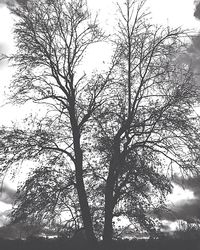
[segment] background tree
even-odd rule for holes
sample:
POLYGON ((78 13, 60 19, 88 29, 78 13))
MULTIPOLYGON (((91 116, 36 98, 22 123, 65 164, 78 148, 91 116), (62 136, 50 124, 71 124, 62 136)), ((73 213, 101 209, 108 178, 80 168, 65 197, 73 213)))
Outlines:
POLYGON ((38 237, 43 233, 45 232, 45 224, 38 224, 40 223, 35 224, 30 221, 26 221, 26 223, 21 222, 17 223, 4 225, 4 226, 0 228, 0 238, 5 239, 24 239, 30 237, 38 237))
POLYGON ((184 33, 180 30, 160 27, 150 24, 146 10, 143 11, 145 1, 126 0, 124 5, 119 6, 119 15, 118 30, 111 36, 113 52, 109 68, 102 74, 94 73, 90 79, 83 71, 83 59, 89 45, 105 40, 105 36, 98 27, 96 19, 93 23, 85 2, 80 0, 67 2, 63 0, 55 1, 42 0, 36 3, 30 0, 27 5, 13 10, 16 16, 15 37, 18 50, 16 54, 10 57, 17 69, 11 88, 13 94, 11 99, 16 103, 32 102, 41 105, 43 112, 40 118, 28 118, 25 128, 1 128, 0 134, 1 142, 0 152, 3 171, 24 159, 34 161, 36 166, 20 190, 13 217, 20 220, 32 215, 41 219, 52 218, 52 221, 60 217, 63 209, 67 209, 67 220, 75 227, 81 225, 85 227, 88 240, 95 240, 94 232, 102 231, 104 240, 109 242, 112 238, 114 217, 126 216, 134 225, 137 221, 140 226, 152 232, 154 224, 148 215, 151 210, 163 203, 166 194, 171 191, 170 177, 174 170, 186 173, 198 171, 199 139, 198 125, 200 121, 193 108, 198 102, 198 89, 190 66, 179 61, 179 54, 185 52, 185 45, 182 40, 184 33))

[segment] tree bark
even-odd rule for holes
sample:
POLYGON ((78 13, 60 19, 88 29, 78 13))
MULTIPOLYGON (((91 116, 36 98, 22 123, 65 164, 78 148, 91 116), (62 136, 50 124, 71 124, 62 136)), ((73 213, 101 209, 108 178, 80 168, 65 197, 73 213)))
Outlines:
POLYGON ((109 172, 106 184, 105 197, 105 219, 104 223, 103 240, 106 244, 110 242, 112 242, 111 241, 113 237, 113 227, 112 223, 113 217, 113 211, 116 204, 115 205, 114 198, 114 189, 116 181, 117 175, 117 170, 120 164, 120 149, 119 144, 120 146, 120 140, 116 140, 115 144, 113 147, 113 155, 110 166, 109 171, 109 172))
POLYGON ((107 189, 105 195, 105 219, 104 223, 103 240, 106 244, 107 243, 111 242, 113 235, 113 227, 112 223, 113 215, 113 193, 112 188, 108 188, 108 186, 105 188, 107 189))
POLYGON ((80 148, 79 150, 75 150, 77 151, 76 162, 75 166, 76 168, 76 177, 77 189, 80 206, 82 217, 84 227, 86 231, 86 235, 89 242, 94 243, 96 242, 96 239, 93 230, 93 226, 91 217, 90 210, 87 199, 87 195, 85 189, 85 187, 83 179, 82 159, 82 151, 80 148))
POLYGON ((93 225, 89 206, 86 192, 83 177, 83 155, 81 147, 80 138, 80 130, 76 116, 75 103, 75 99, 73 91, 72 92, 72 98, 69 103, 70 103, 69 113, 70 115, 70 119, 73 137, 73 141, 75 158, 75 173, 77 189, 78 196, 83 223, 86 233, 87 240, 91 243, 95 244, 96 242, 96 238, 93 229, 93 225))

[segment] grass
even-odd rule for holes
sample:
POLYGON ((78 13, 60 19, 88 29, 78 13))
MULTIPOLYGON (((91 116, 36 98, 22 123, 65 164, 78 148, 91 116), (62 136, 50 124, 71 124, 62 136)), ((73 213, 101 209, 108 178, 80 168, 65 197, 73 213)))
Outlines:
POLYGON ((133 241, 126 240, 122 240, 112 241, 106 248, 101 240, 96 247, 90 246, 85 242, 75 242, 69 239, 54 239, 34 238, 36 239, 22 240, 10 240, 0 239, 0 249, 5 250, 200 250, 200 239, 190 240, 179 239, 145 240, 131 240, 133 241))

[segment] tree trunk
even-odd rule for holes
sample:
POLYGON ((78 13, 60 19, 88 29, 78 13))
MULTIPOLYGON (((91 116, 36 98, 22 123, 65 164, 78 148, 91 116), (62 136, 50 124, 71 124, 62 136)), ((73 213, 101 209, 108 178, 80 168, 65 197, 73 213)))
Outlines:
POLYGON ((106 244, 110 242, 111 242, 113 235, 113 227, 112 223, 113 215, 113 197, 112 190, 107 190, 105 194, 105 216, 104 227, 103 236, 103 240, 106 244))
POLYGON ((103 239, 106 244, 110 242, 112 242, 111 241, 113 237, 113 227, 112 223, 113 215, 113 211, 116 204, 115 205, 114 198, 114 189, 116 181, 116 178, 118 178, 117 173, 118 168, 120 164, 120 146, 119 148, 120 143, 119 140, 116 140, 115 144, 113 147, 113 154, 112 159, 110 165, 109 172, 106 184, 105 197, 105 219, 104 224, 103 239))
POLYGON ((86 194, 85 187, 83 179, 82 160, 82 153, 80 150, 78 154, 80 156, 76 157, 76 165, 75 163, 76 171, 76 177, 77 189, 79 201, 81 212, 83 223, 84 227, 86 231, 86 235, 89 242, 94 243, 96 242, 96 239, 93 230, 93 226, 91 216, 86 194))
POLYGON ((93 225, 87 198, 83 177, 83 156, 80 141, 80 131, 77 120, 76 116, 74 96, 73 96, 72 100, 71 100, 69 112, 73 137, 74 150, 75 158, 75 171, 77 190, 78 196, 81 213, 82 218, 84 227, 86 232, 86 236, 89 242, 95 244, 96 240, 93 229, 93 225))

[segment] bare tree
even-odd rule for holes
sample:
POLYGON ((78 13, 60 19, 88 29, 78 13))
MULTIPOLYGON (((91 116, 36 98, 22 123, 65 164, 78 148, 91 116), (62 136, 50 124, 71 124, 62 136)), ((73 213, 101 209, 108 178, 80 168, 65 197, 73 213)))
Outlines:
POLYGON ((115 68, 115 78, 110 89, 110 99, 97 116, 99 142, 99 146, 103 161, 109 167, 105 190, 105 209, 104 240, 109 241, 113 235, 113 216, 125 215, 130 219, 134 219, 150 230, 152 226, 145 215, 152 209, 154 203, 152 197, 157 194, 161 193, 163 198, 171 189, 170 178, 175 169, 187 173, 198 172, 199 156, 199 118, 194 110, 194 106, 199 104, 198 100, 199 90, 196 85, 193 74, 189 65, 179 62, 178 57, 186 50, 183 42, 184 32, 179 29, 164 28, 149 24, 147 11, 143 12, 145 1, 126 0, 124 5, 119 6, 120 18, 118 24, 118 31, 114 40, 118 64, 115 68), (105 119, 99 120, 98 115, 105 119))
POLYGON ((149 23, 147 12, 142 10, 146 1, 126 0, 125 5, 118 6, 120 18, 117 26, 118 30, 111 38, 114 49, 108 71, 101 74, 94 73, 90 79, 83 71, 82 61, 89 46, 105 40, 105 36, 99 28, 96 19, 92 21, 85 2, 81 0, 64 1, 42 0, 38 2, 30 1, 24 6, 13 9, 13 13, 17 16, 15 31, 16 44, 18 49, 17 53, 9 58, 18 69, 11 86, 12 100, 16 103, 32 102, 41 105, 43 112, 42 119, 28 118, 28 126, 24 129, 16 128, 1 128, 0 133, 1 142, 0 152, 3 172, 15 163, 24 159, 37 162, 38 168, 30 176, 19 194, 18 206, 13 215, 19 218, 33 214, 40 214, 42 219, 44 214, 57 213, 68 203, 72 221, 83 224, 89 241, 95 241, 94 230, 103 230, 103 238, 107 242, 113 238, 113 217, 127 216, 132 223, 137 222, 149 231, 153 231, 153 224, 147 215, 156 205, 162 204, 167 193, 171 192, 171 174, 175 169, 188 173, 198 172, 199 138, 199 119, 193 108, 198 102, 198 90, 190 66, 179 61, 179 54, 184 52, 185 45, 182 41, 183 32, 179 29, 158 27, 149 23), (36 194, 37 199, 33 209, 29 205, 36 194), (33 182, 36 178, 38 186, 33 182), (79 205, 77 208, 77 196, 79 205))
POLYGON ((38 157, 44 160, 44 154, 53 156, 55 165, 60 157, 64 156, 68 158, 68 163, 74 164, 75 170, 76 187, 84 226, 86 230, 88 239, 92 241, 95 239, 90 212, 87 199, 83 177, 83 142, 86 126, 96 108, 100 106, 102 102, 102 94, 106 85, 109 81, 109 71, 105 77, 102 75, 97 75, 92 79, 87 79, 86 74, 81 72, 81 63, 85 53, 90 45, 104 40, 106 38, 99 28, 96 19, 92 20, 85 1, 81 0, 67 2, 63 0, 55 1, 30 1, 25 5, 13 8, 12 12, 17 16, 17 20, 14 32, 16 43, 18 49, 15 55, 10 57, 17 69, 14 81, 11 87, 13 92, 12 99, 15 103, 23 103, 28 102, 40 103, 47 106, 46 111, 46 115, 42 121, 36 121, 35 128, 25 131, 17 129, 6 130, 2 130, 2 144, 5 139, 11 143, 3 145, 3 154, 7 159, 4 163, 8 166, 10 162, 13 162, 23 158, 32 159, 38 157))

